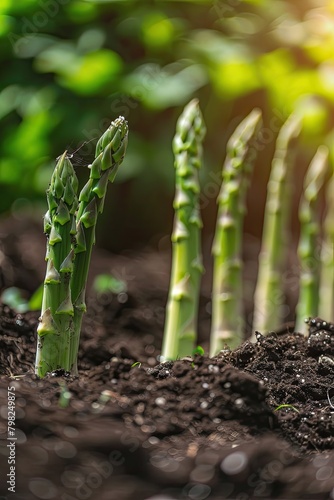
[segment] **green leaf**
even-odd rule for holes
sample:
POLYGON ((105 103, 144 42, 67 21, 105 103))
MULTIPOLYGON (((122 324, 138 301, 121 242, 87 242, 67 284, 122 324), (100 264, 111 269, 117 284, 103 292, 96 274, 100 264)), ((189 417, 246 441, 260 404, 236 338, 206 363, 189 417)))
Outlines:
POLYGON ((36 290, 30 298, 29 303, 28 301, 29 310, 35 311, 36 310, 40 310, 42 306, 43 293, 44 289, 44 284, 42 283, 36 290))
POLYGON ((193 350, 193 355, 198 355, 203 356, 205 352, 203 348, 199 345, 193 350))
POLYGON ((204 66, 200 64, 192 64, 185 67, 184 63, 174 63, 162 68, 155 64, 146 64, 140 67, 125 79, 123 89, 131 96, 135 99, 140 100, 148 107, 152 109, 164 109, 170 106, 183 105, 193 94, 197 90, 205 85, 208 79, 204 66))
POLYGON ((156 12, 152 11, 146 16, 142 25, 142 37, 145 44, 147 46, 154 50, 158 48, 163 47, 170 44, 173 40, 175 32, 174 26, 172 20, 167 17, 161 12, 156 12))
POLYGON ((110 274, 100 274, 95 277, 93 284, 93 289, 96 293, 100 294, 105 293, 110 293, 118 294, 127 291, 127 285, 125 281, 121 279, 119 279, 114 276, 110 274))
POLYGON ((28 302, 23 295, 23 291, 16 287, 9 287, 2 292, 1 297, 2 302, 10 307, 16 311, 21 313, 29 310, 28 302))
POLYGON ((75 68, 62 76, 60 80, 63 85, 79 94, 87 95, 99 93, 107 84, 109 85, 122 70, 123 64, 122 60, 117 53, 106 49, 102 49, 97 51, 89 53, 82 57, 81 61, 77 63, 75 68))

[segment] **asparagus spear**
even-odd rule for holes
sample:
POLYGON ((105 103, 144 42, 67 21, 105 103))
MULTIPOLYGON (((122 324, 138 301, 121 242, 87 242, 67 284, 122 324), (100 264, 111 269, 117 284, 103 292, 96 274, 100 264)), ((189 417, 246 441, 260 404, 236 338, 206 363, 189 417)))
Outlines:
MULTIPOLYGON (((282 323, 281 310, 283 303, 283 291, 281 285, 281 279, 286 253, 286 238, 287 226, 286 221, 290 204, 290 189, 291 179, 290 172, 293 162, 295 142, 300 130, 300 122, 293 114, 283 125, 278 136, 269 180, 267 188, 267 197, 263 229, 262 244, 259 259, 259 266, 257 283, 254 298, 253 332, 258 331, 262 333, 268 333, 270 329, 277 327, 282 323)), ((256 340, 254 332, 252 340, 256 340)))
POLYGON ((334 322, 334 173, 333 171, 331 177, 328 183, 326 199, 327 211, 324 223, 324 235, 321 256, 321 260, 322 264, 321 268, 320 287, 320 291, 319 316, 331 322, 334 322))
POLYGON ((49 188, 47 192, 48 210, 44 219, 44 228, 47 235, 47 251, 46 255, 47 267, 44 283, 44 289, 41 316, 37 332, 38 338, 36 360, 36 374, 42 378, 47 372, 60 368, 70 370, 70 335, 74 311, 71 299, 70 280, 73 269, 74 253, 72 247, 72 241, 75 230, 75 214, 78 204, 77 194, 78 182, 72 165, 65 152, 59 159, 54 170, 49 188))
POLYGON ((102 211, 108 182, 114 180, 119 166, 124 158, 128 135, 127 123, 122 116, 113 122, 97 143, 95 159, 91 167, 89 180, 80 193, 79 202, 77 196, 78 182, 71 163, 65 152, 56 165, 47 194, 49 209, 45 217, 45 231, 48 237, 47 248, 47 267, 44 288, 41 318, 38 330, 38 340, 36 360, 36 374, 42 378, 49 371, 61 368, 77 375, 77 354, 83 313, 86 309, 85 302, 85 290, 92 249, 95 238, 95 227, 98 215, 102 211))
POLYGON ((327 167, 328 151, 325 146, 320 146, 317 151, 309 167, 304 180, 304 187, 303 194, 299 207, 300 235, 298 247, 298 252, 301 270, 300 279, 300 287, 299 298, 296 311, 296 321, 295 330, 306 335, 308 333, 305 323, 306 318, 318 316, 319 294, 320 262, 318 256, 318 241, 320 233, 320 224, 318 210, 318 199, 319 192, 323 184, 327 167))
POLYGON ((223 169, 223 180, 218 199, 218 211, 215 235, 212 250, 214 258, 213 275, 212 308, 212 321, 210 347, 210 356, 215 355, 228 344, 230 348, 236 347, 240 342, 242 335, 242 301, 241 270, 242 266, 241 253, 242 235, 248 180, 255 154, 255 148, 252 144, 259 131, 261 124, 261 111, 255 108, 241 123, 233 133, 227 144, 227 154, 223 169))
POLYGON ((174 202, 175 215, 172 239, 173 247, 171 280, 166 315, 165 327, 162 351, 162 360, 175 359, 179 356, 184 356, 192 353, 197 335, 197 322, 200 279, 203 271, 200 240, 200 232, 202 223, 199 211, 199 190, 198 171, 201 165, 202 143, 205 133, 205 127, 197 100, 193 99, 185 108, 177 123, 176 132, 173 143, 173 149, 175 157, 176 183, 176 192, 174 202))
POLYGON ((76 236, 76 243, 74 247, 75 258, 71 280, 71 293, 74 311, 73 324, 73 336, 71 344, 70 361, 73 373, 77 373, 77 356, 80 333, 83 314, 86 310, 85 298, 86 286, 93 244, 95 243, 95 231, 98 214, 102 212, 107 188, 108 181, 113 182, 116 176, 118 169, 124 158, 128 140, 128 126, 126 120, 120 116, 110 126, 98 141, 96 148, 95 159, 90 168, 90 178, 79 194, 79 206, 77 215, 76 236))

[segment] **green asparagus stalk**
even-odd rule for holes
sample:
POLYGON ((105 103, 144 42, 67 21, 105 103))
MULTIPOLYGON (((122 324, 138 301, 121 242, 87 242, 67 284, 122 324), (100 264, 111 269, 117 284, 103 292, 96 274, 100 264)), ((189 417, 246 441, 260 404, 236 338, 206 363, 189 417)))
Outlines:
POLYGON ((296 311, 296 319, 295 330, 307 336, 308 330, 304 320, 318 315, 319 299, 320 261, 318 253, 320 230, 320 223, 318 210, 319 192, 324 182, 327 167, 328 151, 325 146, 320 146, 317 151, 309 167, 304 180, 304 186, 303 193, 299 208, 300 234, 298 249, 301 270, 300 275, 300 287, 299 298, 296 311))
POLYGON ((47 193, 48 211, 45 217, 45 231, 47 235, 47 269, 45 279, 41 317, 37 332, 38 338, 35 372, 38 376, 44 377, 46 373, 60 368, 77 375, 77 357, 82 318, 86 309, 85 300, 85 291, 92 249, 95 239, 95 228, 98 214, 102 212, 108 182, 114 180, 125 153, 128 135, 127 123, 122 116, 113 122, 97 143, 95 158, 90 170, 90 178, 80 193, 79 200, 77 196, 78 182, 72 165, 65 152, 58 161, 47 193))
POLYGON ((202 223, 199 211, 199 190, 198 172, 201 165, 202 143, 205 133, 205 127, 198 103, 196 99, 188 104, 177 122, 176 133, 173 143, 173 149, 175 157, 176 183, 176 192, 174 202, 175 215, 172 239, 173 247, 171 280, 166 315, 165 327, 161 359, 166 360, 184 356, 192 353, 197 335, 197 324, 199 293, 201 275, 203 271, 200 238, 202 223))
MULTIPOLYGON (((294 158, 295 142, 300 130, 300 121, 294 116, 290 116, 280 130, 276 143, 276 148, 272 164, 270 176, 267 188, 267 197, 264 220, 262 242, 259 261, 258 277, 254 297, 254 307, 253 332, 259 331, 263 333, 268 333, 270 329, 280 326, 284 319, 281 313, 284 300, 281 278, 285 262, 287 246, 287 217, 289 212, 290 200, 291 177, 290 173, 294 158)), ((256 340, 254 333, 251 340, 256 340)))
POLYGON ((228 344, 230 348, 236 347, 241 342, 243 325, 242 314, 242 286, 241 281, 242 265, 241 254, 243 223, 245 211, 246 195, 250 174, 256 151, 254 141, 260 129, 262 123, 260 110, 254 109, 241 123, 233 133, 227 144, 227 154, 222 173, 223 180, 218 199, 218 211, 215 235, 212 250, 214 259, 213 270, 212 315, 212 321, 210 347, 210 356, 215 355, 228 344))
POLYGON ((327 186, 326 199, 326 206, 327 208, 324 223, 324 232, 321 255, 321 264, 320 291, 319 316, 327 321, 334 322, 334 173, 333 171, 327 186))
POLYGON ((90 178, 79 194, 79 206, 76 219, 76 243, 74 249, 75 258, 71 280, 71 293, 74 311, 73 322, 73 338, 71 346, 70 361, 73 374, 77 373, 77 356, 81 326, 83 314, 86 310, 85 297, 87 280, 92 250, 95 240, 95 229, 98 216, 103 210, 104 203, 108 182, 114 182, 118 169, 124 158, 128 140, 128 126, 126 120, 122 117, 118 117, 110 126, 98 141, 96 148, 95 159, 90 168, 90 178))
POLYGON ((36 374, 42 378, 47 372, 60 368, 69 371, 71 366, 70 357, 70 346, 71 328, 74 312, 71 296, 70 285, 70 280, 73 269, 74 253, 72 247, 72 241, 75 231, 75 214, 78 204, 77 194, 78 182, 72 165, 65 152, 59 159, 56 165, 47 194, 48 210, 44 219, 44 228, 47 235, 47 251, 46 255, 47 267, 44 283, 44 289, 41 316, 37 332, 38 338, 36 360, 36 374))

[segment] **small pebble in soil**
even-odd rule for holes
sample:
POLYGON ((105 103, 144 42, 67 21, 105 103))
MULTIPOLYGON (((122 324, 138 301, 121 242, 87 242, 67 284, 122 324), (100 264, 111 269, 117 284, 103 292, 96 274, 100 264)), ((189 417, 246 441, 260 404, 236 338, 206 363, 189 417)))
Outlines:
POLYGON ((213 478, 215 471, 214 467, 210 464, 200 464, 195 467, 195 469, 191 472, 190 477, 190 479, 197 482, 204 482, 204 483, 208 482, 213 478))
POLYGON ((247 455, 243 451, 239 451, 231 454, 224 458, 220 466, 221 470, 226 474, 231 475, 237 474, 243 471, 247 465, 248 461, 247 455))
POLYGON ((153 466, 159 469, 169 473, 174 472, 179 468, 179 464, 176 460, 169 456, 168 456, 166 452, 160 452, 153 455, 151 456, 150 461, 153 466))
POLYGON ((133 419, 135 423, 139 426, 142 426, 144 424, 144 420, 142 416, 140 415, 135 415, 133 419))
POLYGON ((151 344, 150 345, 146 345, 145 348, 145 352, 148 354, 153 354, 155 350, 155 346, 151 344))
POLYGON ((57 455, 62 458, 67 459, 72 458, 77 454, 77 450, 75 446, 71 443, 66 441, 60 441, 55 444, 54 450, 56 454, 57 455))
POLYGON ((148 442, 152 445, 158 444, 160 441, 160 439, 155 436, 152 436, 148 438, 148 442))
POLYGON ((128 300, 128 294, 124 292, 122 292, 118 294, 117 297, 118 302, 122 304, 126 303, 128 300))
POLYGON ((187 497, 191 499, 192 500, 204 500, 208 498, 211 492, 211 488, 208 485, 204 484, 193 484, 187 493, 187 497))
POLYGON ((140 428, 142 432, 147 433, 152 433, 156 431, 156 426, 152 425, 147 425, 145 424, 140 427, 140 428))
POLYGON ((58 497, 58 490, 54 483, 46 479, 37 477, 38 478, 32 478, 29 482, 29 490, 36 498, 41 499, 50 499, 58 497))
POLYGON ((66 426, 63 428, 63 432, 66 437, 71 438, 78 437, 76 436, 80 433, 79 432, 75 427, 70 426, 66 426))
POLYGON ((163 397, 159 397, 155 399, 155 404, 158 406, 164 406, 166 403, 166 399, 163 397))
POLYGON ((321 355, 318 360, 318 362, 319 364, 324 366, 333 368, 334 366, 334 359, 328 356, 322 355, 321 355))

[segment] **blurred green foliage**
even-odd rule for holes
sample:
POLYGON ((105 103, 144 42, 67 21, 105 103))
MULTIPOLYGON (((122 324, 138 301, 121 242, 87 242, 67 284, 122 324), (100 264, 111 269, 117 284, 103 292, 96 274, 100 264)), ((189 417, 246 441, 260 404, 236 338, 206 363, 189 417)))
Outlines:
POLYGON ((118 294, 127 291, 127 285, 125 281, 118 278, 110 274, 98 274, 94 279, 92 287, 94 291, 98 294, 111 293, 118 294))
POLYGON ((183 1, 146 0, 2 0, 0 7, 1 62, 3 70, 0 76, 0 182, 1 188, 0 213, 44 204, 44 195, 56 157, 66 149, 73 153, 84 141, 89 141, 72 157, 80 176, 93 157, 94 141, 111 120, 122 114, 128 119, 131 133, 128 154, 117 179, 118 184, 110 197, 108 214, 103 231, 106 244, 110 234, 118 234, 119 241, 108 244, 114 249, 130 244, 135 240, 142 243, 155 232, 165 233, 170 217, 169 204, 172 198, 173 176, 171 141, 180 107, 195 95, 199 97, 208 128, 206 162, 202 183, 210 182, 210 172, 219 171, 226 141, 236 123, 257 105, 263 110, 265 121, 261 164, 264 187, 268 174, 274 139, 283 120, 294 110, 302 115, 304 128, 303 147, 308 161, 318 143, 330 141, 333 124, 334 86, 334 0, 211 0, 183 1), (119 204, 122 200, 123 206, 120 220, 119 204))

